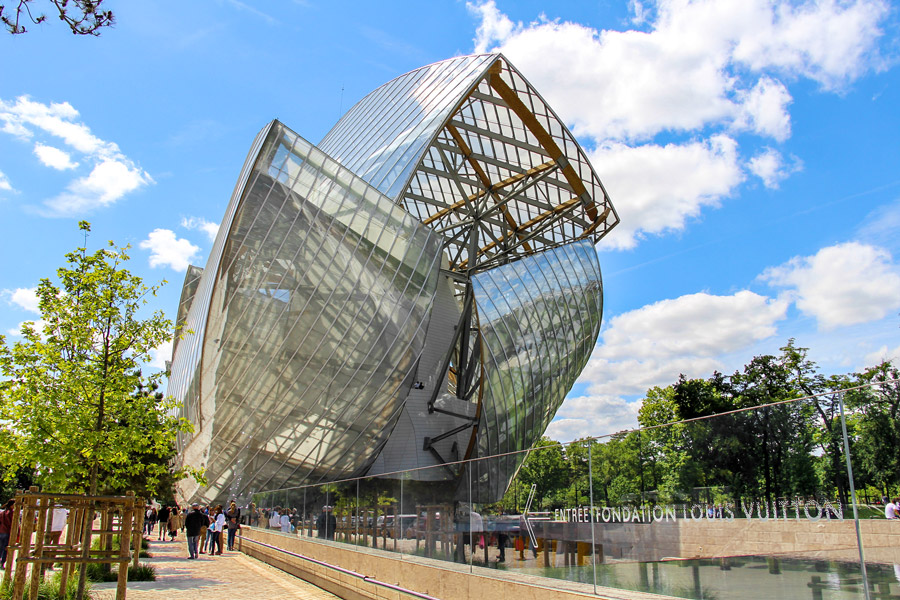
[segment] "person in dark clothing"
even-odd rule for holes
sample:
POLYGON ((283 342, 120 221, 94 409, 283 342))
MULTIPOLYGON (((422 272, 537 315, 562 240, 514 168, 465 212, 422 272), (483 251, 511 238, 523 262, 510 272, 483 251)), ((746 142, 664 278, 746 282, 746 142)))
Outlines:
POLYGON ((498 546, 499 554, 498 558, 498 562, 505 562, 505 550, 508 540, 508 536, 505 530, 499 530, 497 533, 498 546))
POLYGON ((162 540, 165 536, 166 530, 166 525, 168 521, 170 514, 170 510, 168 506, 163 506, 158 512, 159 533, 158 540, 162 540))
POLYGON ((208 519, 200 510, 198 503, 193 503, 189 512, 184 521, 184 525, 186 533, 189 556, 189 559, 194 559, 198 557, 198 544, 201 528, 208 523, 208 519))
POLYGON ((333 507, 329 506, 324 506, 321 515, 317 518, 316 525, 319 538, 333 540, 335 539, 336 522, 336 518, 331 511, 333 507))

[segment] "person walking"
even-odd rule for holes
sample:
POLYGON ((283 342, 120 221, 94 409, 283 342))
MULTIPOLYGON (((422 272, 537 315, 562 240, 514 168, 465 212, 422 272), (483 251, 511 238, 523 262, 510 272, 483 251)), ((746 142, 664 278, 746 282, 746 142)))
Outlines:
POLYGON ((225 514, 227 533, 227 549, 231 552, 233 549, 235 536, 237 531, 240 527, 241 512, 234 500, 232 500, 225 514))
POLYGON ((208 511, 208 508, 204 506, 199 509, 202 516, 202 521, 199 538, 199 553, 201 554, 205 553, 206 548, 209 541, 209 533, 208 533, 210 522, 208 511))
POLYGON ((158 512, 158 518, 159 528, 158 541, 162 541, 164 537, 167 523, 170 515, 170 511, 168 506, 163 506, 158 512))
POLYGON ((0 567, 5 567, 5 563, 7 554, 7 549, 10 539, 15 500, 11 499, 5 503, 0 511, 0 567))
POLYGON ((221 505, 217 505, 215 509, 215 519, 211 527, 213 531, 213 536, 209 551, 210 555, 222 555, 222 537, 225 526, 225 517, 221 505))
POLYGON ((318 537, 323 539, 334 540, 336 527, 336 518, 332 512, 332 507, 326 504, 323 508, 316 522, 318 537))
POLYGON ((206 537, 207 542, 206 546, 208 554, 213 554, 215 534, 215 507, 210 506, 204 511, 208 520, 208 525, 206 537))
POLYGON ((177 507, 173 507, 170 511, 169 516, 167 522, 167 526, 168 534, 170 537, 170 541, 174 541, 177 535, 178 531, 180 527, 180 519, 178 509, 177 507))
POLYGON ((145 526, 147 536, 152 536, 153 529, 156 522, 157 516, 157 512, 155 507, 149 506, 146 511, 145 516, 145 526))
POLYGON ((208 522, 206 517, 200 510, 199 503, 192 503, 190 512, 185 518, 184 522, 189 555, 188 559, 194 559, 198 558, 198 542, 201 530, 205 522, 208 522))

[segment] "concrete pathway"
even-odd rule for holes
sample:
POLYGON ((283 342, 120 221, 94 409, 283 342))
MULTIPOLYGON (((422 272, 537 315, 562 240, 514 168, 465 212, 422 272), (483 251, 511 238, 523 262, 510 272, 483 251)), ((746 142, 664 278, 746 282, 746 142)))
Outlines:
MULTIPOLYGON (((178 600, 183 599, 200 600, 272 600, 278 598, 297 598, 307 600, 338 600, 336 596, 315 586, 238 552, 225 552, 220 556, 200 555, 198 559, 192 560, 187 559, 187 546, 183 532, 179 534, 174 542, 156 541, 155 531, 149 550, 152 558, 142 558, 141 562, 153 565, 157 571, 157 581, 143 582, 129 582, 127 588, 127 600, 178 600)), ((116 583, 93 583, 93 596, 99 600, 114 600, 116 583)))

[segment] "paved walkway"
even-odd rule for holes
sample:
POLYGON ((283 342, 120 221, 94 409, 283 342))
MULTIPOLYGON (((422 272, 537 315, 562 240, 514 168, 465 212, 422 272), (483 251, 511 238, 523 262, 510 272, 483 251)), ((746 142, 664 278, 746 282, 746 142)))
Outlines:
MULTIPOLYGON (((153 565, 157 571, 157 581, 141 582, 129 582, 127 588, 127 600, 177 600, 181 599, 226 600, 272 600, 278 598, 297 598, 307 600, 338 600, 337 596, 239 552, 225 552, 220 556, 201 555, 195 560, 187 559, 187 547, 183 532, 179 534, 175 542, 157 541, 155 531, 149 550, 152 558, 142 558, 140 562, 153 565)), ((93 594, 99 600, 111 600, 115 598, 116 582, 93 584, 93 594)))

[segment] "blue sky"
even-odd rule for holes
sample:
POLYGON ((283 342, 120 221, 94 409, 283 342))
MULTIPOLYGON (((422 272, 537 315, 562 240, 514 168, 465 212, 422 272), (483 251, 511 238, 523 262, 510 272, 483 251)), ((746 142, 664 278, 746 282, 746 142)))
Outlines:
POLYGON ((351 105, 377 86, 411 69, 457 55, 500 49, 531 82, 583 142, 623 221, 598 247, 605 286, 604 320, 597 349, 547 434, 561 440, 633 427, 640 397, 651 386, 738 369, 756 354, 775 353, 790 337, 807 348, 824 373, 847 373, 900 355, 900 57, 898 6, 877 0, 805 2, 639 0, 554 3, 495 1, 402 2, 220 1, 185 3, 108 1, 118 23, 98 38, 76 38, 51 19, 21 36, 0 35, 0 56, 6 57, 0 88, 0 330, 13 342, 21 321, 36 319, 33 289, 41 277, 52 277, 64 254, 81 243, 77 220, 92 222, 91 249, 110 239, 132 246, 132 269, 150 281, 169 280, 154 306, 174 316, 186 264, 203 264, 253 136, 275 117, 315 144, 351 105))

